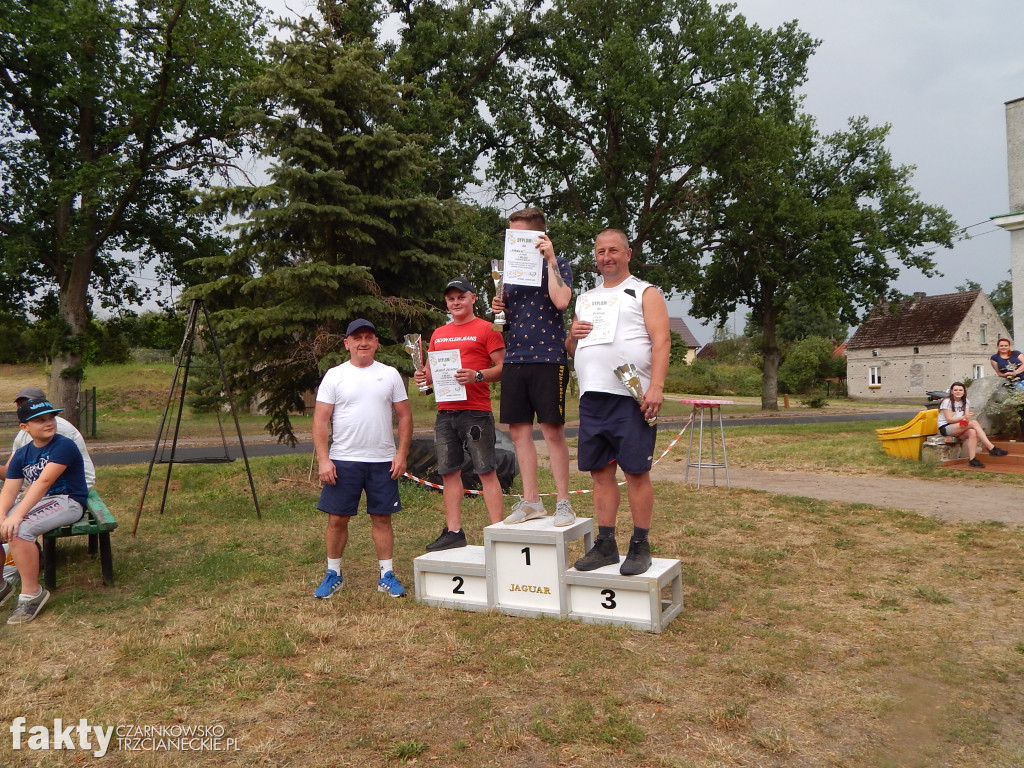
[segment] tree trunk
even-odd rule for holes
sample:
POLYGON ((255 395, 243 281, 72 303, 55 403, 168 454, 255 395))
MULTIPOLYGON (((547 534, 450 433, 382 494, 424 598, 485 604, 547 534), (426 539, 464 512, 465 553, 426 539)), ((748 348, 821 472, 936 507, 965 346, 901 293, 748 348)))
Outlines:
POLYGON ((778 411, 778 372, 781 361, 781 353, 778 347, 776 332, 776 312, 771 300, 766 298, 766 306, 762 318, 762 344, 763 362, 761 410, 778 411))
POLYGON ((62 285, 59 294, 59 312, 67 327, 67 336, 55 351, 52 362, 49 384, 49 397, 55 405, 65 410, 61 415, 77 427, 80 423, 80 393, 83 374, 83 351, 89 316, 88 307, 88 294, 89 280, 95 256, 95 249, 86 249, 75 254, 71 261, 70 275, 66 285, 62 285))

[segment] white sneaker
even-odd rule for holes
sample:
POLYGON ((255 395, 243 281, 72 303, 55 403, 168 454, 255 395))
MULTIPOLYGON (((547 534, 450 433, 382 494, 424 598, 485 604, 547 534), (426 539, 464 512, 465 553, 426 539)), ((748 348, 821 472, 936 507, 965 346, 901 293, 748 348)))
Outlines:
POLYGON ((571 503, 568 499, 564 499, 557 502, 555 514, 553 518, 553 525, 557 527, 563 527, 571 525, 576 519, 571 503))
POLYGON ((546 511, 541 501, 533 502, 529 502, 524 499, 520 499, 513 507, 511 513, 503 522, 508 525, 521 523, 527 520, 540 518, 546 516, 546 511))

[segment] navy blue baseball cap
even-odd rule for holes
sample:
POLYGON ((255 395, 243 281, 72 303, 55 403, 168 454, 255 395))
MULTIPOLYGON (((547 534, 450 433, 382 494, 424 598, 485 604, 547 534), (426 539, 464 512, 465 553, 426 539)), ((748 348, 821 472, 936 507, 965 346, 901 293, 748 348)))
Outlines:
POLYGON ((30 420, 43 415, 62 412, 65 409, 59 408, 55 408, 49 401, 44 398, 34 398, 22 402, 17 409, 18 418, 20 423, 24 423, 30 420))
POLYGON ((351 321, 346 330, 346 337, 361 329, 366 328, 372 331, 375 335, 379 335, 373 323, 363 318, 358 318, 352 321, 351 321))

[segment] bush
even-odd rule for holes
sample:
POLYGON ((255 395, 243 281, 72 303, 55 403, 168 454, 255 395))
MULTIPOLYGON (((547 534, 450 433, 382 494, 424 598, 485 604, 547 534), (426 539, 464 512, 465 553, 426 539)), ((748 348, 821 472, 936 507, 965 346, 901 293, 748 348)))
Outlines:
POLYGON ((724 364, 713 361, 698 360, 688 365, 671 365, 666 379, 665 388, 668 392, 701 395, 723 395, 756 396, 761 392, 761 373, 754 365, 724 364))
POLYGON ((822 396, 819 395, 805 398, 799 402, 806 407, 817 409, 823 408, 828 405, 827 399, 822 396))

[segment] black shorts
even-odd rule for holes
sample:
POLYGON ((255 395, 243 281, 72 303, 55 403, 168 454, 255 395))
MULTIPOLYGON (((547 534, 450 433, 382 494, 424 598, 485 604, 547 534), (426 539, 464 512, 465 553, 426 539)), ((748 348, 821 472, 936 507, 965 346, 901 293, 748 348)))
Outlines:
POLYGON ((538 423, 565 424, 565 400, 569 374, 567 365, 555 363, 531 363, 527 364, 507 364, 503 366, 501 378, 500 422, 504 424, 533 423, 535 415, 538 423))
POLYGON ((635 398, 599 392, 585 393, 580 399, 580 423, 577 445, 577 460, 580 471, 599 470, 615 460, 625 473, 642 474, 651 470, 657 431, 657 426, 648 425, 635 398))

